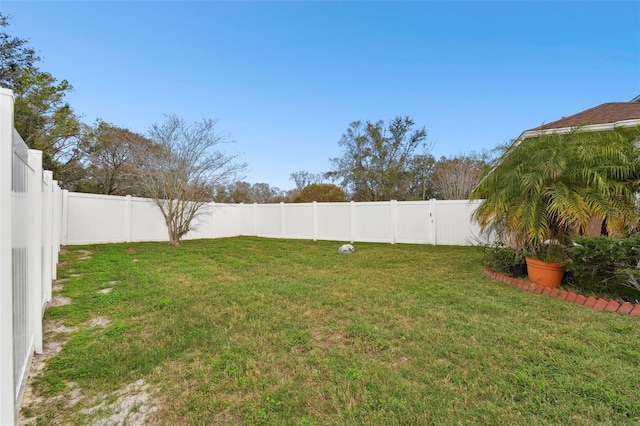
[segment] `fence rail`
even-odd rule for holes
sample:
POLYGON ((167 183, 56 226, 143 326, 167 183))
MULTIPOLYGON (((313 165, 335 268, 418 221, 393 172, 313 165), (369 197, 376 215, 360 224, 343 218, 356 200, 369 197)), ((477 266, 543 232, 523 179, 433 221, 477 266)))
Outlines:
POLYGON ((42 316, 47 303, 51 298, 51 284, 56 275, 56 267, 61 238, 62 216, 62 193, 51 172, 42 170, 42 153, 28 148, 13 126, 13 93, 9 90, 0 88, 0 342, 0 424, 9 425, 16 421, 33 354, 42 352, 42 316))

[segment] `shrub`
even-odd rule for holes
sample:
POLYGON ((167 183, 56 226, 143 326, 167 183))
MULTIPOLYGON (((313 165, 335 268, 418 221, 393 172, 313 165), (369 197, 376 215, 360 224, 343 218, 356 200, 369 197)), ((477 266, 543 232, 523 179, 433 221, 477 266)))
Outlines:
POLYGON ((513 248, 504 246, 500 243, 493 243, 495 244, 483 246, 484 252, 484 263, 486 267, 494 271, 503 273, 508 275, 512 275, 512 268, 516 263, 516 252, 513 248))
POLYGON ((570 261, 567 266, 574 279, 573 285, 587 292, 604 293, 630 300, 640 299, 640 272, 638 268, 640 259, 640 235, 636 234, 624 239, 618 240, 603 236, 595 237, 578 237, 574 239, 574 244, 568 248, 570 261))

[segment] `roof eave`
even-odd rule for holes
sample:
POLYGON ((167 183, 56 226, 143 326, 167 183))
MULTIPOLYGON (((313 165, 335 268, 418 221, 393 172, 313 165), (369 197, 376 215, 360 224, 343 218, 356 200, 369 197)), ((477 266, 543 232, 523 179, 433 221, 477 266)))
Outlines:
POLYGON ((577 129, 587 132, 596 132, 613 130, 617 128, 620 128, 640 126, 640 119, 630 119, 610 123, 606 123, 569 127, 555 128, 535 130, 528 130, 524 132, 518 137, 517 141, 539 136, 545 134, 556 133, 563 134, 571 132, 577 129))

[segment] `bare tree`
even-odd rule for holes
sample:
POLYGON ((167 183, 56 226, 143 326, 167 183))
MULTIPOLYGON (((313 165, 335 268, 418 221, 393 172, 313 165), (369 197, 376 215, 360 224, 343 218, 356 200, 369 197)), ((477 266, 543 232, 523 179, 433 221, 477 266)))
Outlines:
POLYGON ((469 199, 471 192, 478 182, 481 175, 488 162, 488 153, 483 153, 479 154, 474 151, 469 154, 463 154, 453 157, 442 157, 435 165, 433 173, 431 177, 431 182, 439 199, 460 200, 469 199))
POLYGON ((246 168, 246 164, 235 163, 238 154, 228 155, 221 151, 213 149, 219 145, 230 141, 228 136, 219 134, 216 130, 217 120, 207 119, 189 125, 182 118, 172 115, 166 117, 165 122, 153 124, 149 133, 150 138, 158 147, 153 149, 139 150, 135 156, 137 163, 135 174, 143 194, 152 199, 159 208, 167 225, 170 243, 175 246, 191 228, 192 220, 196 218, 202 207, 212 200, 216 187, 227 183, 238 176, 246 168))

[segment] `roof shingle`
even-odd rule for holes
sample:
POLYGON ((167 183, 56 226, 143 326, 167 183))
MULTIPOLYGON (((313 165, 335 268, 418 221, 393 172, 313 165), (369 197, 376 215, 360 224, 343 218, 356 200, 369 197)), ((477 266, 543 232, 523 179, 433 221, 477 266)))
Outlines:
POLYGON ((614 123, 627 120, 640 120, 640 102, 614 102, 610 103, 605 103, 587 110, 535 128, 532 131, 540 130, 566 128, 572 128, 580 126, 597 124, 614 123))

